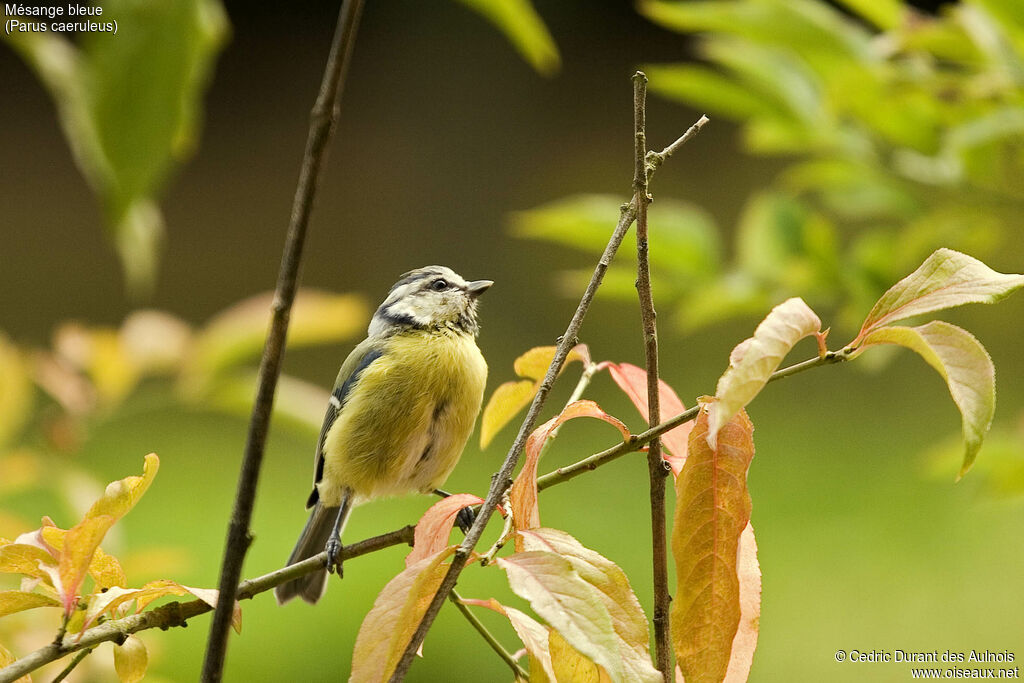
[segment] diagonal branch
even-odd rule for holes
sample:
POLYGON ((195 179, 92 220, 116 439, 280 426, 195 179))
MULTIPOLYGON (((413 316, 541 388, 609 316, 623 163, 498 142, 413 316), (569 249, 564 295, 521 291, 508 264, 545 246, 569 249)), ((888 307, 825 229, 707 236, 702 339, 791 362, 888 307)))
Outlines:
MULTIPOLYGON (((495 508, 512 482, 511 476, 523 451, 527 438, 536 425, 541 409, 570 350, 578 342, 578 333, 595 294, 628 229, 637 216, 637 204, 635 196, 628 205, 624 205, 618 222, 595 269, 581 300, 564 333, 559 339, 553 359, 512 445, 500 469, 493 476, 488 496, 479 510, 474 524, 454 555, 450 566, 405 650, 390 679, 394 683, 402 681, 437 614, 455 585, 495 508)), ((671 145, 660 153, 666 157, 695 135, 707 120, 704 116, 671 145)))
POLYGON ((260 366, 258 384, 222 562, 219 584, 220 598, 211 625, 201 678, 204 683, 214 683, 221 680, 233 607, 232 593, 240 578, 245 555, 252 540, 249 529, 277 382, 279 375, 290 314, 297 287, 300 262, 314 197, 330 140, 339 114, 339 102, 364 0, 344 0, 339 15, 329 57, 317 99, 312 109, 310 127, 294 200, 272 308, 272 318, 260 366))
MULTIPOLYGON (((639 71, 633 76, 634 90, 634 128, 635 138, 634 201, 637 206, 637 271, 636 288, 638 293, 644 341, 648 405, 648 424, 653 425, 660 423, 658 344, 655 313, 650 277, 647 210, 649 204, 646 138, 646 75, 639 71)), ((652 543, 652 561, 654 600, 653 618, 655 638, 656 664, 666 683, 671 679, 673 668, 668 626, 669 608, 665 507, 666 469, 662 460, 660 438, 656 436, 650 441, 647 455, 649 478, 652 543)))
MULTIPOLYGON (((153 628, 167 629, 172 627, 185 626, 187 619, 213 610, 209 604, 198 599, 183 603, 175 601, 154 609, 103 623, 78 634, 67 636, 59 643, 51 643, 0 669, 0 683, 10 683, 43 666, 77 651, 90 650, 102 642, 123 640, 129 634, 153 628)), ((300 563, 242 582, 234 593, 236 599, 248 599, 295 578, 323 568, 326 564, 326 551, 300 563)), ((404 543, 412 545, 415 527, 410 525, 392 532, 344 546, 342 550, 342 559, 346 560, 404 543)), ((234 605, 234 599, 228 603, 234 605)))

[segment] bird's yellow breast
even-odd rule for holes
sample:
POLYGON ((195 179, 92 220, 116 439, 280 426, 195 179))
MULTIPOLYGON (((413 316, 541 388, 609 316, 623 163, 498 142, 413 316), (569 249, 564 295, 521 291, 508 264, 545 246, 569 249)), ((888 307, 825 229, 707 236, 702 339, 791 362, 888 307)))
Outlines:
POLYGON ((472 430, 480 408, 488 369, 472 335, 449 330, 435 331, 418 330, 395 335, 386 342, 382 356, 364 369, 324 441, 324 473, 318 486, 321 500, 328 505, 338 505, 343 488, 350 488, 359 499, 417 491, 427 492, 440 486, 454 467, 472 430))

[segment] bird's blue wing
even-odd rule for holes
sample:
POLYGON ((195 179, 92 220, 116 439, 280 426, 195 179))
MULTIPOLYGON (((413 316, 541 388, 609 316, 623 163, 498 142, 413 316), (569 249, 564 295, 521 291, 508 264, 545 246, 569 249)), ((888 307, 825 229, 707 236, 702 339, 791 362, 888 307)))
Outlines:
POLYGON ((320 498, 317 485, 322 479, 325 462, 323 448, 328 432, 344 408, 348 396, 357 383, 362 372, 371 364, 384 354, 379 348, 368 348, 364 349, 357 347, 342 366, 326 411, 316 449, 314 484, 306 505, 307 509, 316 504, 320 498))

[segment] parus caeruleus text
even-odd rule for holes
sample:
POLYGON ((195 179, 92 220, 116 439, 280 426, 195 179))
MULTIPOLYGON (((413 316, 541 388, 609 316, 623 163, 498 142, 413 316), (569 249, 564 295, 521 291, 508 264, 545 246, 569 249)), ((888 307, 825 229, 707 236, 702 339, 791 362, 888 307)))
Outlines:
POLYGON ((281 605, 297 596, 314 605, 325 591, 328 569, 340 568, 340 536, 352 506, 367 499, 410 492, 437 492, 458 461, 479 414, 488 368, 477 346, 477 297, 494 284, 488 280, 467 281, 447 267, 430 266, 407 272, 395 283, 369 323, 368 337, 353 350, 342 365, 329 402, 315 454, 314 486, 306 505, 312 513, 287 563, 291 565, 327 550, 327 568, 278 586, 274 592, 281 605))

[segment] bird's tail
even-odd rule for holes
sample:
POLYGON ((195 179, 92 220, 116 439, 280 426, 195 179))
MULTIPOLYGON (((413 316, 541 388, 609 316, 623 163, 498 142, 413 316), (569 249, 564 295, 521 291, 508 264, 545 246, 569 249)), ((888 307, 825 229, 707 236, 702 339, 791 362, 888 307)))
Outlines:
MULTIPOLYGON (((309 518, 288 560, 287 565, 292 565, 323 552, 333 529, 340 507, 328 507, 318 503, 313 508, 309 518)), ((305 575, 276 587, 275 594, 278 604, 284 604, 297 596, 314 605, 322 596, 326 588, 327 570, 325 568, 305 575)), ((346 520, 342 519, 338 529, 343 527, 346 520)), ((346 506, 346 517, 350 507, 346 506)))

